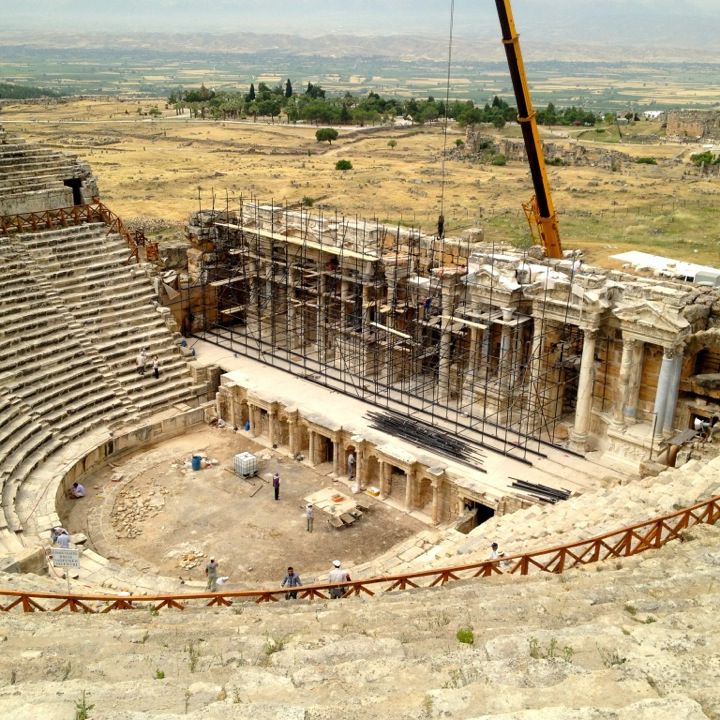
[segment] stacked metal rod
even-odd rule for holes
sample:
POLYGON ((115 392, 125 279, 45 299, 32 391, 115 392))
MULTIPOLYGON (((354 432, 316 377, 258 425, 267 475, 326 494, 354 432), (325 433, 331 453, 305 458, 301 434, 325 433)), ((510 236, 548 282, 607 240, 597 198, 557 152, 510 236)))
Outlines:
POLYGON ((512 480, 512 487, 537 497, 541 501, 554 504, 560 500, 566 500, 571 495, 570 491, 563 489, 559 489, 540 484, 534 483, 511 477, 508 479, 512 480))
POLYGON ((368 412, 365 416, 371 420, 371 426, 382 432, 405 440, 418 446, 467 465, 482 472, 487 472, 481 467, 484 461, 484 454, 474 446, 463 441, 456 436, 425 423, 410 419, 396 413, 386 412, 368 412))

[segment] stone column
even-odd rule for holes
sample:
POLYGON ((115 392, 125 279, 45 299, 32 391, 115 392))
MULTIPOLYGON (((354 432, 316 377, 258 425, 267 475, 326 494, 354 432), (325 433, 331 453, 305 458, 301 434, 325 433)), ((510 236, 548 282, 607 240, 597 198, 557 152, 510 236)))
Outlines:
POLYGON ((663 354, 662 362, 658 378, 654 409, 655 420, 654 425, 654 434, 658 436, 662 435, 665 422, 665 417, 669 395, 673 379, 673 371, 675 363, 675 351, 671 348, 665 348, 663 354))
POLYGON ((635 339, 628 339, 623 341, 622 353, 618 384, 616 392, 617 393, 613 407, 613 423, 619 426, 624 425, 625 410, 627 399, 631 373, 631 368, 634 348, 636 343, 635 339))
POLYGON ((287 334, 286 343, 286 347, 292 351, 295 347, 295 307, 293 302, 295 290, 295 272, 293 268, 289 266, 288 271, 288 282, 286 288, 286 310, 287 314, 286 323, 286 330, 287 334))
POLYGON ((340 455, 342 452, 342 444, 339 438, 333 440, 333 475, 336 479, 341 473, 340 455))
POLYGON ((500 386, 507 389, 510 381, 509 372, 512 361, 512 328, 507 325, 502 325, 501 332, 501 339, 498 364, 498 377, 500 386))
POLYGON ((287 415, 288 419, 289 445, 289 449, 292 456, 297 455, 300 451, 299 444, 298 419, 296 411, 288 411, 287 415))
POLYGON ((308 454, 310 463, 312 466, 316 466, 317 450, 317 434, 314 430, 308 429, 309 439, 309 450, 308 454))
POLYGON ((341 283, 340 312, 340 331, 344 331, 347 325, 347 307, 348 293, 350 285, 347 280, 342 280, 341 283))
POLYGON ((278 411, 276 406, 272 405, 269 410, 268 417, 269 438, 271 446, 279 444, 277 428, 278 424, 278 411))
POLYGON ((258 407, 252 404, 248 403, 249 415, 251 426, 251 435, 254 437, 258 437, 260 434, 260 411, 258 407))
POLYGON ((533 334, 529 360, 529 376, 528 421, 530 430, 541 426, 544 412, 544 404, 541 400, 542 390, 541 378, 543 363, 542 353, 543 349, 543 337, 544 327, 541 319, 533 316, 533 334))
POLYGON ((451 329, 452 325, 453 295, 454 277, 447 277, 443 276, 441 280, 442 284, 441 297, 441 333, 439 353, 439 374, 438 378, 439 390, 439 396, 442 400, 449 396, 449 392, 452 336, 451 329))
POLYGON ((324 295, 326 286, 326 276, 321 272, 318 277, 317 312, 317 318, 316 333, 318 353, 318 360, 323 363, 325 359, 326 344, 325 329, 326 329, 325 320, 326 304, 324 295))
POLYGON ((437 525, 439 522, 439 488, 440 480, 434 478, 432 481, 432 503, 431 516, 433 525, 437 525))
POLYGON ((428 468, 428 474, 430 475, 432 490, 432 497, 431 516, 433 525, 437 525, 440 521, 440 492, 442 481, 445 476, 445 468, 441 466, 428 468))
POLYGON ((643 367, 644 343, 638 340, 634 344, 632 351, 628 384, 625 402, 624 413, 626 419, 636 420, 638 412, 637 406, 639 401, 639 394, 641 383, 643 367))
POLYGON ((407 512, 411 512, 413 509, 413 504, 415 495, 414 490, 414 483, 415 473, 412 467, 408 467, 406 471, 405 503, 405 508, 407 512))
POLYGON ((355 455, 356 459, 355 472, 355 483, 362 489, 366 486, 368 466, 364 438, 355 435, 353 438, 356 448, 355 455))
POLYGON ((579 452, 585 452, 585 445, 590 427, 595 372, 594 365, 594 356, 597 332, 597 328, 583 328, 584 336, 576 405, 575 422, 571 437, 571 442, 579 452))
POLYGON ((676 350, 673 365, 671 369, 671 374, 669 387, 663 420, 663 432, 671 432, 673 429, 673 425, 679 390, 683 361, 683 354, 676 350))
POLYGON ((468 364, 465 373, 465 379, 463 385, 463 390, 466 402, 473 403, 475 399, 473 391, 475 384, 479 381, 478 372, 478 350, 480 329, 475 327, 470 327, 470 341, 468 364))
POLYGON ((380 467, 380 499, 386 499, 390 493, 391 473, 391 465, 383 460, 379 461, 380 467))

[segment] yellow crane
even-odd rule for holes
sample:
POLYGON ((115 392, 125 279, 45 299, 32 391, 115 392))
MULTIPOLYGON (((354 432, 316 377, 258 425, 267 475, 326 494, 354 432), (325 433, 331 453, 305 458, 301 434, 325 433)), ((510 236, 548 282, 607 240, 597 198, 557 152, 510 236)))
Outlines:
POLYGON ((505 49, 518 110, 518 121, 521 127, 533 183, 535 194, 531 200, 523 205, 532 233, 538 235, 548 257, 555 258, 563 258, 556 214, 553 204, 535 115, 528 87, 517 33, 509 0, 495 0, 502 32, 502 41, 505 49))

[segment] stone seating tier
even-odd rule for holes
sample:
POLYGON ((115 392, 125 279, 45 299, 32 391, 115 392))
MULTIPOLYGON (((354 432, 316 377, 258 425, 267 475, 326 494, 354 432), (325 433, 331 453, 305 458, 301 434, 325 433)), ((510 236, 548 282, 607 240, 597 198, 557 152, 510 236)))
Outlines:
POLYGON ((355 573, 361 577, 417 571, 440 565, 459 565, 483 561, 489 557, 491 543, 496 542, 507 555, 523 551, 529 547, 551 547, 585 539, 622 527, 639 523, 651 517, 672 513, 676 509, 689 506, 720 493, 720 457, 702 465, 693 461, 676 469, 670 468, 658 477, 632 481, 628 484, 599 488, 555 505, 537 506, 519 510, 509 515, 494 516, 467 534, 459 533, 453 528, 434 530, 411 539, 381 556, 356 568, 355 573))
MULTIPOLYGON (((130 720, 153 717, 165 720, 319 720, 323 718, 385 720, 707 720, 718 717, 720 694, 716 680, 720 646, 715 613, 720 597, 716 581, 720 530, 701 526, 688 534, 691 541, 566 574, 463 582, 445 587, 334 601, 284 601, 262 605, 239 601, 231 608, 187 608, 183 611, 123 611, 95 615, 50 612, 8 616, 0 672, 14 681, 0 686, 0 714, 17 719, 72 716, 83 696, 98 717, 115 716, 130 720)), ((28 576, 21 581, 37 592, 64 592, 65 580, 28 576)), ((2 586, 18 586, 17 577, 0 576, 2 586)), ((103 602, 89 603, 101 611, 103 602)))
POLYGON ((207 388, 193 385, 192 375, 161 315, 154 309, 152 287, 143 272, 127 265, 129 251, 124 241, 101 223, 13 236, 0 250, 4 273, 0 280, 0 307, 8 320, 0 328, 0 337, 11 351, 2 369, 3 386, 10 391, 3 398, 2 415, 5 419, 0 436, 0 456, 3 460, 3 514, 5 526, 14 531, 23 529, 14 505, 23 483, 60 445, 72 442, 97 431, 103 433, 163 408, 190 401, 207 388), (137 377, 133 360, 140 346, 161 357, 162 374, 160 380, 137 377))
POLYGON ((14 158, 15 162, 10 162, 10 158, 4 158, 0 157, 0 168, 4 169, 3 180, 6 184, 10 185, 6 180, 11 180, 20 179, 33 173, 38 176, 49 175, 54 171, 64 173, 70 173, 67 177, 72 176, 73 168, 73 162, 66 157, 45 157, 33 156, 24 158, 14 158))
POLYGON ((65 187, 64 183, 64 179, 72 176, 72 166, 65 167, 57 166, 59 167, 43 169, 39 175, 37 171, 29 169, 22 175, 18 174, 13 178, 4 178, 0 179, 0 193, 4 196, 17 196, 29 191, 37 191, 45 189, 52 189, 58 187, 65 187))

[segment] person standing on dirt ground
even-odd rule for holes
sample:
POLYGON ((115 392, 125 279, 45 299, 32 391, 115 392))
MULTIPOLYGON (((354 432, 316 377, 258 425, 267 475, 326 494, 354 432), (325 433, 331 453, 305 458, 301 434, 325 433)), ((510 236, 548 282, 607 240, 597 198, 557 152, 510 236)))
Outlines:
POLYGON ((350 480, 354 479, 355 475, 355 469, 356 461, 355 454, 351 451, 347 458, 348 478, 350 480))
POLYGON ((313 532, 314 512, 314 508, 312 504, 308 503, 305 508, 306 526, 306 531, 311 533, 313 532))
POLYGON ((272 480, 272 483, 274 491, 274 498, 277 502, 279 500, 280 484, 280 476, 278 472, 274 472, 272 480))
POLYGON ((211 557, 205 569, 205 571, 207 578, 207 582, 206 589, 211 592, 217 592, 218 568, 218 564, 213 557, 211 557))
POLYGON ((159 379, 160 375, 160 371, 159 370, 160 366, 159 359, 157 355, 156 354, 153 358, 153 372, 155 379, 159 379))
MULTIPOLYGON (((301 581, 298 575, 294 573, 293 567, 287 567, 287 574, 283 580, 281 585, 282 587, 295 588, 302 585, 301 581)), ((285 594, 285 599, 297 599, 297 590, 290 590, 285 594)))

